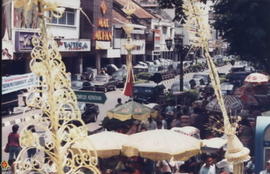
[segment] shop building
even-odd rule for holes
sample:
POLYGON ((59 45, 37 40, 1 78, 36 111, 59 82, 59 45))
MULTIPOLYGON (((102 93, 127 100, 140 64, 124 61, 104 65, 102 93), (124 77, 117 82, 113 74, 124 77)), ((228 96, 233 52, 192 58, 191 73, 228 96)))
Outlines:
MULTIPOLYGON (((23 15, 23 9, 14 8, 14 3, 12 0, 9 5, 10 11, 6 10, 5 18, 8 24, 5 29, 6 33, 5 37, 1 39, 5 44, 4 50, 8 51, 2 59, 4 59, 3 64, 3 75, 22 74, 30 72, 29 65, 31 58, 30 54, 33 47, 31 41, 32 37, 38 33, 38 26, 39 26, 36 7, 27 12, 25 18, 23 15), (13 43, 12 47, 9 43, 13 43)), ((83 69, 83 59, 88 59, 87 55, 91 50, 91 39, 80 39, 80 0, 59 0, 58 2, 60 6, 65 8, 65 12, 61 18, 57 18, 53 17, 50 13, 46 13, 49 20, 45 21, 47 22, 48 33, 53 35, 58 43, 60 52, 62 56, 62 59, 65 64, 67 68, 67 71, 73 74, 82 73, 83 69)), ((3 55, 3 49, 2 52, 3 55)))

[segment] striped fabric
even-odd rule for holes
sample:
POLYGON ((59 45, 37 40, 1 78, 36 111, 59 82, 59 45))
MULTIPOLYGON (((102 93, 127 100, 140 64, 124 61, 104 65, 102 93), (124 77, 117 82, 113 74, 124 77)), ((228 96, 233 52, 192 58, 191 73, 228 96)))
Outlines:
MULTIPOLYGON (((239 111, 243 109, 243 105, 241 101, 238 97, 229 95, 225 95, 227 96, 223 96, 225 105, 227 112, 231 113, 234 112, 239 111)), ((216 98, 215 98, 206 105, 206 110, 216 112, 221 112, 220 107, 218 103, 216 98)))

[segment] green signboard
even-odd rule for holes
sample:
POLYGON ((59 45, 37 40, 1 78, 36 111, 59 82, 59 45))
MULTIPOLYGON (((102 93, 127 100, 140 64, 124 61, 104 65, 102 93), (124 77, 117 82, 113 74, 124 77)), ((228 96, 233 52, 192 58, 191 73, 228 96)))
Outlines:
POLYGON ((104 104, 107 99, 106 95, 104 95, 106 94, 101 92, 97 92, 81 91, 74 91, 77 97, 78 102, 95 103, 99 103, 104 104))

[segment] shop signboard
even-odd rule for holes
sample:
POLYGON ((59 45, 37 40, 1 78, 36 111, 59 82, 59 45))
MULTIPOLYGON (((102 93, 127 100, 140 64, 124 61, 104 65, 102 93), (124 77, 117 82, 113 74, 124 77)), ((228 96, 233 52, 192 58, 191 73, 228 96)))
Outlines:
POLYGON ((77 90, 79 91, 74 91, 77 97, 78 102, 93 103, 97 103, 104 104, 107 99, 106 95, 104 94, 106 93, 98 92, 93 92, 85 91, 77 90))
POLYGON ((28 88, 35 85, 38 85, 38 77, 32 73, 28 73, 28 74, 19 75, 7 76, 2 77, 2 95, 5 94, 6 94, 28 88))
MULTIPOLYGON (((57 41, 59 47, 59 51, 62 52, 79 52, 90 51, 91 49, 90 39, 61 39, 57 41)), ((20 32, 16 32, 16 41, 15 48, 16 52, 31 52, 32 48, 33 50, 32 40, 33 36, 38 34, 35 32, 24 32, 18 31, 20 32)))
POLYGON ((17 33, 16 31, 15 38, 16 42, 15 43, 15 48, 16 52, 31 52, 32 48, 33 50, 32 40, 33 36, 38 34, 36 33, 38 32, 24 32, 18 31, 17 33))
MULTIPOLYGON (((133 50, 131 51, 132 55, 144 55, 145 53, 145 40, 132 40, 132 42, 135 46, 133 50)), ((127 50, 126 50, 124 45, 127 43, 127 39, 121 39, 121 54, 123 55, 127 55, 127 50)))
POLYGON ((62 52, 72 52, 76 51, 77 52, 81 52, 90 51, 91 49, 90 40, 84 39, 77 40, 75 39, 62 39, 58 41, 57 42, 59 47, 59 51, 62 52))

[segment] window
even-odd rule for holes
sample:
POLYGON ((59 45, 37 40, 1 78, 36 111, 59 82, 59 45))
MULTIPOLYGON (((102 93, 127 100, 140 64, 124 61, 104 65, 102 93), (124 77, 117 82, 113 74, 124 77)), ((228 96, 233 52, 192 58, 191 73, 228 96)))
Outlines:
POLYGON ((63 14, 61 18, 57 18, 53 17, 50 13, 51 20, 50 23, 64 25, 75 25, 75 9, 72 9, 66 8, 64 13, 63 14))

